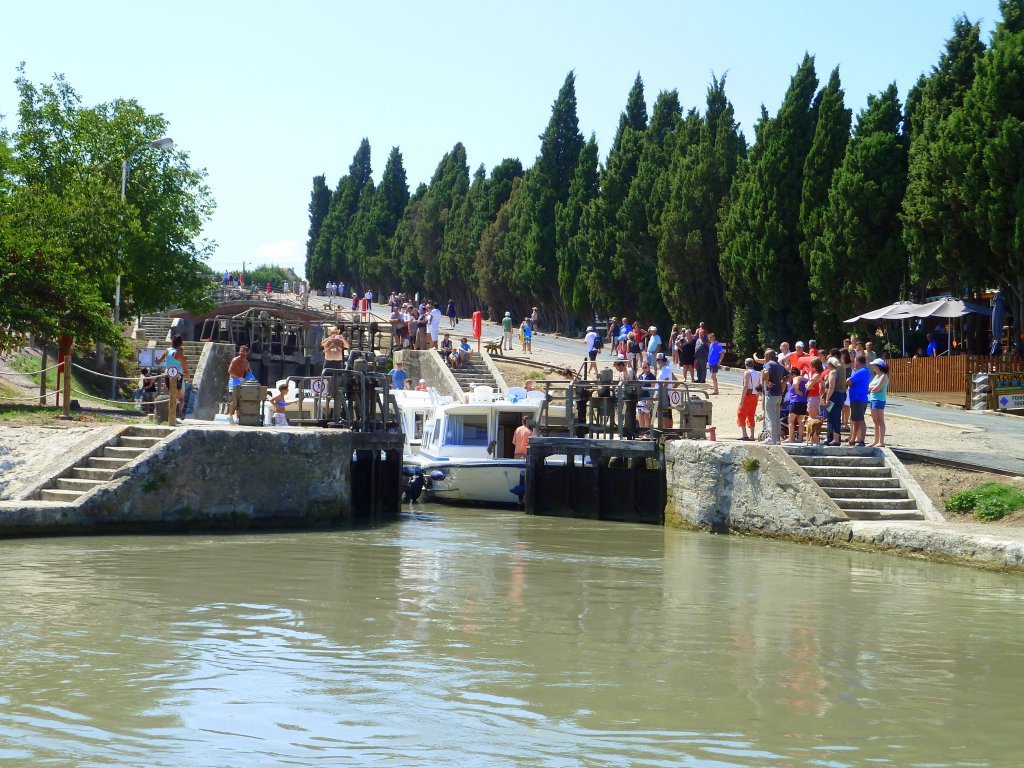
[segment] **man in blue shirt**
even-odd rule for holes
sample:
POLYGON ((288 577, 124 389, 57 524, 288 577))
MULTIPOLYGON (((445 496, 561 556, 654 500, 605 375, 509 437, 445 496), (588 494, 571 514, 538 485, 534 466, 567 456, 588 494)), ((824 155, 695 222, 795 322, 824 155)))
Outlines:
POLYGON ((928 343, 926 351, 926 355, 930 357, 933 356, 937 356, 939 352, 939 346, 937 341, 930 332, 927 336, 928 343))
POLYGON ((717 339, 716 334, 710 332, 708 336, 710 342, 708 354, 708 364, 711 374, 712 390, 711 395, 719 395, 719 390, 717 376, 724 350, 723 345, 717 339))
POLYGON ((391 376, 393 389, 402 390, 405 388, 405 384, 409 374, 405 371, 401 362, 395 362, 395 368, 390 371, 389 374, 391 376))
POLYGON ((872 378, 864 355, 858 355, 853 362, 853 371, 848 381, 848 391, 850 402, 850 430, 849 445, 864 446, 866 433, 865 414, 867 408, 870 382, 872 378))

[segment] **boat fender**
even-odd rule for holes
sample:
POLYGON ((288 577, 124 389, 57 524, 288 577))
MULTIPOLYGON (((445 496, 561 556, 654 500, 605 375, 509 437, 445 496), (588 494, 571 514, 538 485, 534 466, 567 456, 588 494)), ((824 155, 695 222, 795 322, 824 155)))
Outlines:
POLYGON ((524 484, 520 484, 510 489, 513 494, 522 499, 525 494, 526 490, 526 486, 524 484))
POLYGON ((439 469, 434 469, 429 474, 429 478, 432 480, 439 481, 445 479, 447 476, 447 471, 439 469))
POLYGON ((402 471, 403 475, 410 477, 415 476, 421 474, 421 469, 417 467, 403 466, 402 471))

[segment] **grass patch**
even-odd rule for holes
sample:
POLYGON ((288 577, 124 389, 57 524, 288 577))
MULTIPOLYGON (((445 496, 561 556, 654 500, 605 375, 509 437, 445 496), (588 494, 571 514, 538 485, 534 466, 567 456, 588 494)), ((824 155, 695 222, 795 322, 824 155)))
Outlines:
POLYGON ((747 472, 754 472, 760 468, 760 463, 758 459, 753 457, 747 457, 741 460, 740 467, 747 472))
POLYGON ((998 520, 1018 510, 1024 509, 1024 490, 1008 483, 989 482, 955 493, 944 503, 947 511, 960 514, 973 513, 976 518, 985 521, 998 520))
POLYGON ((48 426, 99 423, 147 423, 144 418, 127 415, 123 417, 107 413, 96 413, 88 410, 80 411, 72 411, 70 421, 59 421, 58 417, 62 414, 62 409, 51 406, 42 406, 27 404, 0 404, 0 424, 9 426, 13 425, 26 426, 48 426))
POLYGON ((546 378, 546 375, 543 371, 531 371, 524 375, 524 379, 537 380, 542 380, 546 378))

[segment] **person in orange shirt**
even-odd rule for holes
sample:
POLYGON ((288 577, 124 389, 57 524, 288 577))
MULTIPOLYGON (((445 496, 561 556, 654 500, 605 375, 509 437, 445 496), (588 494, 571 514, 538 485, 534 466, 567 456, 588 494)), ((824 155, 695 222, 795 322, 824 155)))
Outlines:
POLYGON ((523 416, 522 423, 516 430, 513 435, 514 459, 525 459, 528 447, 529 440, 532 434, 532 429, 530 425, 530 416, 523 416))

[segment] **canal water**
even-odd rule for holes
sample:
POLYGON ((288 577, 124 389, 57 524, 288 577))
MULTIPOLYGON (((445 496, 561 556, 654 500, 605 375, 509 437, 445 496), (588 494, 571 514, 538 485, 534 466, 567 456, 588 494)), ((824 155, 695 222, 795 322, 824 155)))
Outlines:
POLYGON ((756 539, 687 533, 648 526, 528 517, 518 513, 422 506, 422 513, 380 529, 351 532, 248 535, 80 538, 0 541, 0 765, 37 766, 755 766, 1011 766, 1024 764, 1024 579, 961 568, 756 539))

